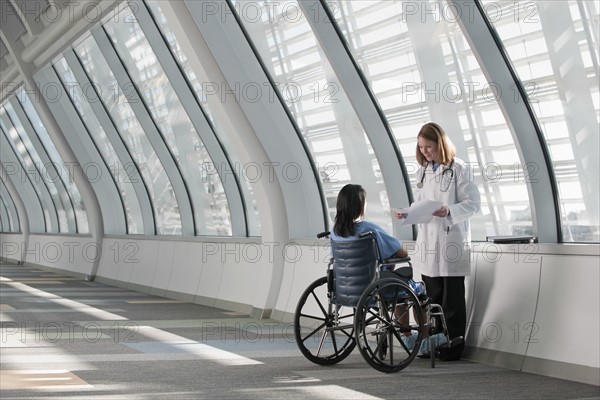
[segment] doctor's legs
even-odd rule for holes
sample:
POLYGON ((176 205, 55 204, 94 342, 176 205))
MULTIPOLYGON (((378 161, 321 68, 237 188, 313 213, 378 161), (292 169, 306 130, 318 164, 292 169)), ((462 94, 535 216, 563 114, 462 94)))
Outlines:
MULTIPOLYGON (((450 340, 460 336, 465 336, 466 324, 466 310, 464 276, 452 277, 431 277, 422 275, 422 279, 426 286, 428 296, 432 299, 433 303, 441 305, 445 315, 450 340)), ((461 359, 460 358, 465 344, 455 347, 440 355, 440 359, 449 361, 461 359)), ((441 329, 442 325, 440 320, 437 325, 441 329)))

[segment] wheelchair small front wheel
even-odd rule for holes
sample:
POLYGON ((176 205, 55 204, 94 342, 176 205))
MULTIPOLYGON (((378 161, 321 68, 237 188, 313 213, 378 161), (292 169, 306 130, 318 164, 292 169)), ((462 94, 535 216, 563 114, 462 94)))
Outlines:
POLYGON ((297 305, 294 317, 294 333, 296 342, 303 355, 310 361, 320 365, 333 365, 345 359, 353 350, 356 344, 354 338, 354 325, 353 320, 354 312, 352 308, 337 306, 330 303, 328 295, 327 277, 323 277, 312 283, 301 296, 297 305))
POLYGON ((413 361, 417 354, 422 340, 425 323, 423 309, 417 296, 402 280, 394 278, 384 278, 374 282, 364 291, 357 305, 355 323, 355 336, 361 355, 372 367, 382 372, 389 373, 398 372, 406 367, 413 361))

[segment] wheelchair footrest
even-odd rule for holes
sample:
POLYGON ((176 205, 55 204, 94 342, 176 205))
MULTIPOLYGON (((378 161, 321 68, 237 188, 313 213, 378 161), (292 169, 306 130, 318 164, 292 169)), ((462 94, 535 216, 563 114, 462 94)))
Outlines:
POLYGON ((402 325, 396 324, 395 327, 396 331, 400 332, 401 333, 405 333, 412 332, 414 328, 409 325, 402 325))

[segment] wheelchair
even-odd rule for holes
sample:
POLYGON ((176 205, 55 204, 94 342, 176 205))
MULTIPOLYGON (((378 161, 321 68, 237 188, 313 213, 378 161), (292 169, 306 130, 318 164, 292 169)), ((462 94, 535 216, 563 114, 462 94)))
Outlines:
MULTIPOLYGON (((450 340, 442 307, 431 302, 424 290, 419 294, 414 290, 419 288, 412 280, 412 266, 410 258, 381 259, 374 232, 365 232, 357 239, 345 241, 331 241, 332 256, 327 266, 326 275, 313 282, 301 295, 294 314, 294 330, 295 340, 302 354, 310 361, 320 365, 333 365, 347 358, 357 345, 362 356, 369 365, 380 372, 395 373, 407 367, 417 356, 426 332, 432 335, 441 331, 445 338, 445 343, 438 347, 435 340, 428 340, 428 350, 431 367, 435 367, 436 355, 461 343, 462 337, 450 340), (411 335, 416 338, 411 348, 402 338, 411 335), (391 264, 404 265, 393 272, 385 270, 391 264)), ((329 232, 323 232, 316 236, 322 238, 329 236, 329 232)))

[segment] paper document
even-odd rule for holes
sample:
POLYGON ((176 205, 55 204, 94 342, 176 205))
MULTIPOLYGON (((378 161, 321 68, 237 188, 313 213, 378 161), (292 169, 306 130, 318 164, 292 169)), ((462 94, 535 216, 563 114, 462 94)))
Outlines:
POLYGON ((429 223, 433 218, 433 212, 439 209, 443 203, 430 200, 422 200, 412 204, 409 208, 399 209, 391 209, 394 211, 401 213, 406 214, 406 219, 401 220, 403 225, 409 225, 421 223, 429 223))

